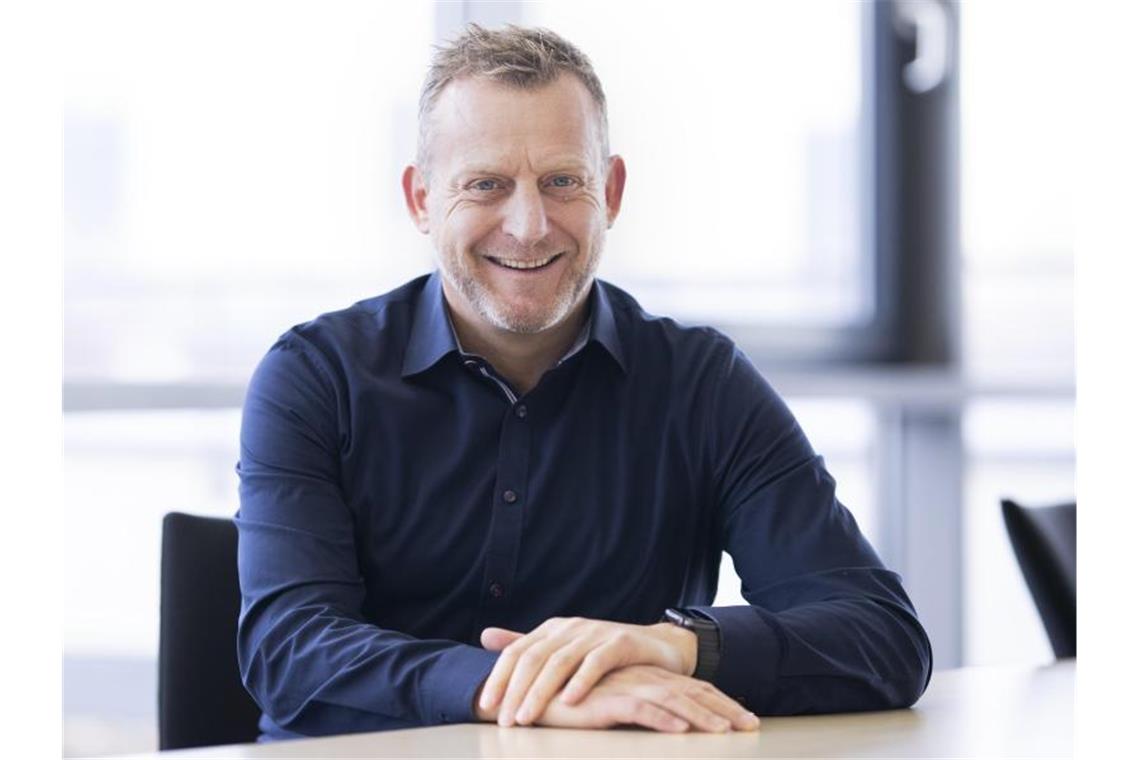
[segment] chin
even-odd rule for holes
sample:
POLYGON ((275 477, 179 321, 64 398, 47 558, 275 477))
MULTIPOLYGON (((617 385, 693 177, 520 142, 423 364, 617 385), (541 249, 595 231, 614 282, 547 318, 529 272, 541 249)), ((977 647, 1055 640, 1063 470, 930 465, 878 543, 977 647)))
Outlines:
POLYGON ((538 334, 559 324, 566 317, 565 313, 538 313, 526 311, 491 308, 483 311, 484 317, 498 328, 520 334, 538 334))

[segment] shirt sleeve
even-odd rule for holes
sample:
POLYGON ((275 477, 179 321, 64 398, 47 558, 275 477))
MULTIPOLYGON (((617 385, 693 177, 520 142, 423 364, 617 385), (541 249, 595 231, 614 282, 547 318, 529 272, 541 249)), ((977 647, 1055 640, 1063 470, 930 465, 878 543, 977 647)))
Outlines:
POLYGON ((718 392, 713 394, 709 441, 715 476, 718 515, 723 541, 741 579, 746 606, 693 607, 719 623, 723 653, 713 684, 757 713, 772 715, 856 711, 907 707, 919 699, 929 680, 932 662, 931 645, 897 574, 886 569, 846 508, 836 499, 835 482, 815 453, 788 408, 740 351, 734 348, 718 392))
POLYGON ((476 720, 472 710, 475 691, 492 669, 497 653, 447 640, 424 640, 383 628, 363 618, 364 585, 358 565, 354 520, 339 484, 341 439, 336 386, 326 363, 313 350, 285 337, 272 348, 254 373, 244 404, 240 448, 240 510, 235 520, 239 533, 238 565, 242 602, 237 644, 242 681, 268 718, 291 735, 321 735, 476 720))

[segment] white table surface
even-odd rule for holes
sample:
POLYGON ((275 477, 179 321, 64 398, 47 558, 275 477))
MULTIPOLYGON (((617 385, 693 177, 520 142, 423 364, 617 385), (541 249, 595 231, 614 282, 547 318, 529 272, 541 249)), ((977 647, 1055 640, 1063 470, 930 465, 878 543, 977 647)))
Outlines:
POLYGON ((159 758, 280 758, 601 757, 742 757, 1067 757, 1073 754, 1073 707, 1075 660, 1038 667, 969 668, 936 672, 927 691, 914 708, 884 712, 792 717, 763 717, 759 732, 726 734, 663 734, 637 729, 598 731, 540 728, 502 728, 488 724, 467 724, 260 744, 234 745, 135 756, 159 758))

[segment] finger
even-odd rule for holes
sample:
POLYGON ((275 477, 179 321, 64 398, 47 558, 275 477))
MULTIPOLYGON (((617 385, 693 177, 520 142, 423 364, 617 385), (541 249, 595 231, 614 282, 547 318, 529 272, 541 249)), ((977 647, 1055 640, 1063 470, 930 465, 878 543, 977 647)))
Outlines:
POLYGON ((521 725, 528 725, 534 722, 545 710, 550 701, 560 691, 582 663, 590 651, 590 642, 576 641, 553 652, 547 660, 525 695, 516 716, 516 722, 521 725))
POLYGON ((759 729, 760 721, 757 716, 710 684, 702 681, 689 688, 687 694, 690 698, 730 722, 733 729, 740 731, 749 731, 759 729))
POLYGON ((613 670, 625 664, 625 658, 618 648, 613 646, 604 646, 590 651, 564 689, 560 699, 567 704, 575 704, 583 699, 597 683, 607 674, 613 670))
POLYGON ((525 636, 525 634, 500 628, 492 627, 488 627, 483 630, 480 637, 481 644, 485 649, 493 651, 500 651, 504 649, 513 642, 525 636))
POLYGON ((692 698, 679 691, 666 687, 646 697, 646 698, 688 722, 696 730, 713 733, 726 733, 732 729, 732 724, 730 720, 692 698))
POLYGON ((480 699, 480 707, 485 710, 490 710, 501 703, 502 698, 519 659, 527 650, 541 640, 541 634, 533 633, 519 638, 502 650, 497 661, 490 674, 485 681, 480 699))
POLYGON ((529 633, 522 634, 506 629, 491 627, 484 629, 481 639, 485 646, 489 643, 494 643, 503 633, 517 637, 502 650, 499 658, 484 684, 480 699, 480 707, 485 710, 490 710, 501 703, 519 658, 532 647, 566 625, 570 621, 560 618, 552 618, 545 621, 529 633))
POLYGON ((672 733, 679 733, 687 731, 690 726, 688 722, 670 711, 646 701, 635 698, 621 701, 622 707, 618 711, 618 721, 625 724, 639 725, 656 731, 672 733))
POLYGON ((499 711, 499 726, 509 726, 514 724, 520 705, 549 658, 565 642, 548 638, 535 643, 518 656, 502 696, 499 711))

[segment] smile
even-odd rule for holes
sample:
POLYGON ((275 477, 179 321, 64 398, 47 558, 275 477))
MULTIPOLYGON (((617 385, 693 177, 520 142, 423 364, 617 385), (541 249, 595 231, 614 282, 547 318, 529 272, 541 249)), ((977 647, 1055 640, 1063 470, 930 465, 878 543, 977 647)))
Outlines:
POLYGON ((563 254, 560 253, 544 259, 530 261, 501 259, 488 256, 487 258, 496 264, 505 268, 516 270, 538 270, 547 267, 563 254))

